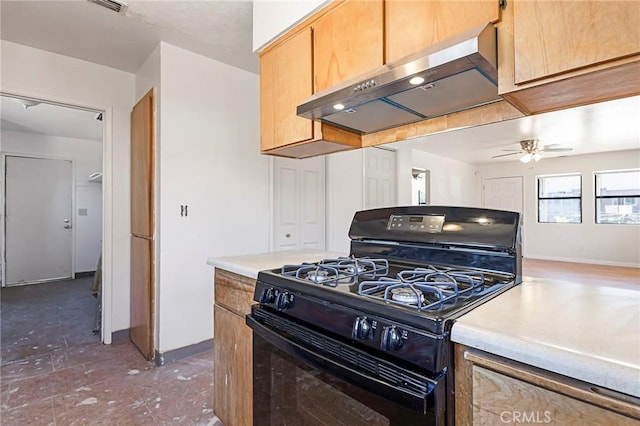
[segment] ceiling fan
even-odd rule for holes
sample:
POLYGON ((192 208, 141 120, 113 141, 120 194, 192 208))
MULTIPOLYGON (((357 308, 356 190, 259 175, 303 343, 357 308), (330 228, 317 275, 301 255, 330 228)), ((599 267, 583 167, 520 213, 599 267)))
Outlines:
POLYGON ((542 152, 564 152, 573 150, 573 148, 567 147, 557 144, 552 144, 538 147, 538 141, 535 139, 521 140, 520 143, 521 149, 517 150, 503 149, 503 151, 514 151, 512 152, 491 157, 492 158, 496 158, 519 154, 523 154, 520 160, 524 163, 529 163, 531 160, 538 161, 543 157, 539 154, 542 152))

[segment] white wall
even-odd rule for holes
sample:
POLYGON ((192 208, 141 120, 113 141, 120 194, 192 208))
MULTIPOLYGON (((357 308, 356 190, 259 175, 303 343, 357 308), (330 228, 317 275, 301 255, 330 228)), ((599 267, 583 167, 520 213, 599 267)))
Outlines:
POLYGON ((259 154, 259 79, 256 75, 161 42, 160 49, 160 125, 161 143, 157 151, 160 174, 158 190, 160 205, 156 215, 162 218, 157 236, 159 240, 157 289, 158 305, 158 351, 164 352, 210 339, 213 335, 213 292, 212 269, 205 263, 208 257, 265 252, 269 250, 269 158, 259 154), (180 205, 188 205, 188 217, 180 217, 180 205))
MULTIPOLYGON (((103 171, 103 184, 105 211, 104 229, 109 231, 103 235, 105 247, 111 248, 103 252, 105 292, 105 321, 102 326, 106 330, 115 331, 129 328, 130 248, 129 236, 130 228, 129 174, 130 130, 129 114, 133 104, 134 90, 134 76, 130 73, 2 40, 0 46, 0 88, 4 93, 17 94, 105 110, 105 118, 103 122, 108 129, 103 147, 106 164, 111 164, 111 168, 103 171)), ((105 336, 106 341, 110 343, 110 336, 105 336)))
POLYGON ((347 254, 350 250, 350 240, 348 236, 348 232, 355 212, 363 209, 364 179, 363 171, 364 165, 364 150, 353 150, 328 155, 326 159, 326 206, 327 210, 326 219, 326 241, 327 250, 347 254))
MULTIPOLYGON (((101 184, 87 181, 90 173, 102 171, 102 143, 97 141, 2 130, 0 134, 0 139, 2 143, 0 151, 6 153, 22 154, 72 160, 74 169, 75 212, 72 220, 75 243, 75 272, 95 271, 100 253, 102 210, 101 184), (78 216, 78 211, 82 208, 87 209, 87 216, 78 216)), ((5 200, 0 200, 2 206, 5 200)))
MULTIPOLYGON (((430 170, 431 182, 431 205, 464 206, 481 206, 481 186, 476 166, 463 162, 413 149, 412 154, 412 167, 430 170)), ((407 167, 403 172, 410 180, 411 176, 411 167, 407 167)), ((404 186, 404 190, 411 190, 411 183, 404 186)))
POLYGON ((256 51, 306 17, 330 2, 327 0, 253 0, 253 51, 256 51))
POLYGON ((537 163, 523 164, 519 162, 511 162, 479 166, 480 179, 500 177, 523 176, 524 215, 524 244, 527 257, 544 259, 640 267, 640 225, 606 224, 595 224, 594 172, 599 171, 635 168, 640 167, 640 150, 614 152, 543 159, 537 163), (543 174, 582 173, 582 224, 550 224, 537 222, 536 177, 543 174))

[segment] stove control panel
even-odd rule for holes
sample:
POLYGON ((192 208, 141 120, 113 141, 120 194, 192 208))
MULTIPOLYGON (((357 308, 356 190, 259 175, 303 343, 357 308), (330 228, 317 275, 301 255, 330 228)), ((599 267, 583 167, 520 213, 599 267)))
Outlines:
POLYGON ((395 230, 400 231, 416 232, 441 233, 445 219, 445 215, 396 215, 392 214, 389 219, 387 226, 387 229, 393 231, 395 230))

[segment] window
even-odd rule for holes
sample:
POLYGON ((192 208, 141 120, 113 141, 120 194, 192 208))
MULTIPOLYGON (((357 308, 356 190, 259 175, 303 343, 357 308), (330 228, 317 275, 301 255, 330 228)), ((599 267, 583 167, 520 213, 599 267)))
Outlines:
POLYGON ((613 223, 620 224, 640 224, 640 170, 601 172, 595 173, 596 204, 596 223, 605 224, 609 224, 613 223))
POLYGON ((543 223, 582 223, 581 198, 581 175, 577 174, 575 175, 566 175, 546 176, 538 178, 538 222, 543 223))

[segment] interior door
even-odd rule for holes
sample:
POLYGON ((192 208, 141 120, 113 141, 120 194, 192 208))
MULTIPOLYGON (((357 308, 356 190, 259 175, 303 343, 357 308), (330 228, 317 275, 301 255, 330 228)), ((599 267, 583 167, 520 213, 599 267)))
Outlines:
POLYGON ((275 158, 274 163, 274 245, 276 251, 307 249, 325 249, 325 158, 321 156, 302 160, 283 158, 275 158))
POLYGON ((130 337, 132 342, 140 351, 145 358, 149 359, 153 358, 154 340, 155 292, 153 271, 154 245, 153 237, 154 221, 154 119, 154 98, 152 89, 135 105, 131 113, 131 222, 132 232, 131 241, 130 324, 130 337))
POLYGON ((6 285, 18 285, 72 277, 72 190, 73 186, 72 161, 63 160, 10 156, 6 156, 5 171, 5 233, 5 271, 6 285))
POLYGON ((374 147, 365 149, 365 208, 370 209, 393 206, 397 204, 396 197, 397 178, 396 167, 396 155, 395 151, 388 150, 374 147))

